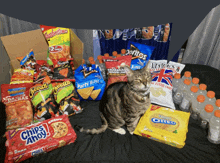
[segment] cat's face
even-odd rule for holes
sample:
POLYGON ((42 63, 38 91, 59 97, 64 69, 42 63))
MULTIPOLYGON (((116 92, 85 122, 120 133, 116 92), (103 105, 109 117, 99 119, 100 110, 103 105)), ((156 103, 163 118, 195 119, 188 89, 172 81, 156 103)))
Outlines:
POLYGON ((133 90, 139 92, 143 93, 144 94, 148 92, 149 92, 150 85, 152 80, 152 76, 149 70, 148 65, 148 63, 144 68, 140 70, 136 70, 134 71, 132 70, 128 67, 126 67, 126 72, 128 79, 128 83, 133 90))

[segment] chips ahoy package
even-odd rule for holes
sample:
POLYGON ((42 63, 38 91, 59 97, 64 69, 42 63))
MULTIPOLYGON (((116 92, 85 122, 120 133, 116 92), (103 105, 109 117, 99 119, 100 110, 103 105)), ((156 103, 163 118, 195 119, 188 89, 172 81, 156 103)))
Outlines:
POLYGON ((75 71, 75 75, 74 73, 75 79, 75 84, 77 92, 81 101, 91 100, 95 100, 96 101, 101 100, 105 90, 106 84, 102 76, 100 68, 97 65, 93 64, 90 66, 85 65, 87 64, 82 64, 84 65, 80 65, 75 71))
POLYGON ((142 69, 146 64, 150 58, 154 49, 155 49, 155 47, 142 44, 134 42, 129 41, 128 44, 127 48, 127 52, 126 55, 132 55, 132 59, 130 68, 133 70, 142 69))

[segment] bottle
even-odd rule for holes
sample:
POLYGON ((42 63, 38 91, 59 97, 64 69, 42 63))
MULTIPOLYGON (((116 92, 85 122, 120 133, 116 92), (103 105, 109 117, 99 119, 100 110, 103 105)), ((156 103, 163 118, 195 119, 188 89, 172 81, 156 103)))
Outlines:
POLYGON ((193 103, 192 104, 192 105, 190 109, 191 116, 194 120, 198 120, 201 109, 205 107, 204 105, 205 97, 204 95, 198 95, 197 98, 197 102, 193 103))
POLYGON ((100 69, 104 80, 106 80, 106 69, 105 64, 102 59, 102 56, 101 55, 97 57, 97 58, 99 62, 97 65, 98 65, 100 69))
POLYGON ((180 86, 181 83, 182 85, 181 81, 182 81, 181 75, 178 73, 177 72, 174 76, 173 81, 172 79, 173 90, 172 88, 173 96, 177 90, 180 86))
POLYGON ((196 86, 199 87, 199 78, 194 77, 192 80, 192 86, 196 86))
POLYGON ((173 100, 175 104, 180 105, 182 101, 183 97, 183 93, 184 91, 188 91, 189 87, 189 86, 191 82, 189 79, 185 79, 183 83, 184 84, 181 84, 179 88, 177 90, 173 97, 173 100))
POLYGON ((112 53, 112 57, 115 58, 116 58, 117 54, 118 54, 117 51, 113 51, 112 53))
POLYGON ((214 113, 214 117, 213 115, 211 119, 210 118, 209 126, 208 137, 207 137, 210 142, 214 144, 220 144, 220 110, 216 110, 214 113))
POLYGON ((205 104, 210 104, 214 106, 216 102, 215 93, 214 91, 208 91, 206 97, 205 104))
POLYGON ((199 91, 198 89, 197 95, 202 95, 206 96, 207 94, 207 90, 206 92, 207 86, 206 84, 200 84, 199 87, 199 91))
POLYGON ((104 54, 105 57, 109 57, 109 54, 107 53, 104 54))
POLYGON ((220 110, 220 99, 217 99, 215 105, 214 110, 220 110))
POLYGON ((121 55, 124 56, 126 55, 126 49, 122 49, 121 51, 121 55))
POLYGON ((209 104, 208 104, 204 106, 206 107, 205 108, 201 110, 200 115, 200 119, 199 117, 200 124, 202 128, 206 129, 208 126, 209 121, 212 116, 213 111, 214 109, 213 105, 209 104))
POLYGON ((189 111, 192 104, 193 103, 195 103, 195 97, 197 90, 198 92, 198 87, 194 86, 192 86, 189 93, 186 93, 183 97, 182 101, 180 105, 180 110, 188 112, 189 111))
POLYGON ((88 59, 90 64, 92 64, 93 60, 95 62, 93 57, 89 57, 89 59, 88 59))
POLYGON ((191 72, 189 71, 185 71, 184 75, 182 77, 183 81, 186 79, 190 79, 188 80, 192 81, 191 72))

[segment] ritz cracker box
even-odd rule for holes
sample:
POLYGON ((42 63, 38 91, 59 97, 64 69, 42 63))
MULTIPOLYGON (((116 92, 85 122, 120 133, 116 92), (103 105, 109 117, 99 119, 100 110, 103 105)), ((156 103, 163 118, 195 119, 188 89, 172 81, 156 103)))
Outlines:
MULTIPOLYGON (((10 59, 11 71, 8 73, 13 74, 14 70, 18 68, 20 68, 20 64, 18 60, 15 58, 27 55, 30 51, 32 48, 36 59, 37 60, 47 60, 47 52, 49 47, 41 29, 36 29, 38 30, 34 30, 11 35, 3 36, 1 38, 4 47, 10 59)), ((82 63, 83 55, 84 44, 83 43, 71 29, 70 30, 70 53, 72 57, 74 60, 74 67, 75 69, 79 67, 82 63)))

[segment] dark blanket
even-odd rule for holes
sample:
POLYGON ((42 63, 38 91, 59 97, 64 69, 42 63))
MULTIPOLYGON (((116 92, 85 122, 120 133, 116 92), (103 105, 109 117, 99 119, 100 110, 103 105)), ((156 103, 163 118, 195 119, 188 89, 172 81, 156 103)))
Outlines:
MULTIPOLYGON (((44 163, 48 162, 52 163, 53 162, 99 162, 151 162, 160 163, 164 162, 168 163, 175 162, 183 162, 190 163, 188 162, 199 163, 220 162, 220 145, 211 144, 207 139, 207 131, 199 127, 197 122, 190 117, 189 123, 186 144, 182 149, 180 149, 145 138, 135 135, 130 135, 127 131, 126 135, 120 135, 108 129, 104 133, 97 135, 87 135, 76 131, 77 139, 75 143, 35 157, 27 160, 24 162, 40 162, 44 163)), ((198 77, 202 83, 208 84, 206 89, 216 91, 216 98, 220 99, 220 71, 217 70, 208 66, 187 64, 182 73, 187 70, 191 71, 193 77, 198 77)), ((69 118, 72 126, 79 125, 87 128, 100 127, 101 125, 98 108, 99 102, 89 101, 91 102, 82 102, 83 112, 69 118)), ((5 131, 5 113, 3 105, 1 105, 0 116, 1 135, 3 135, 5 131)), ((5 155, 5 139, 1 137, 1 162, 3 162, 5 155)))

